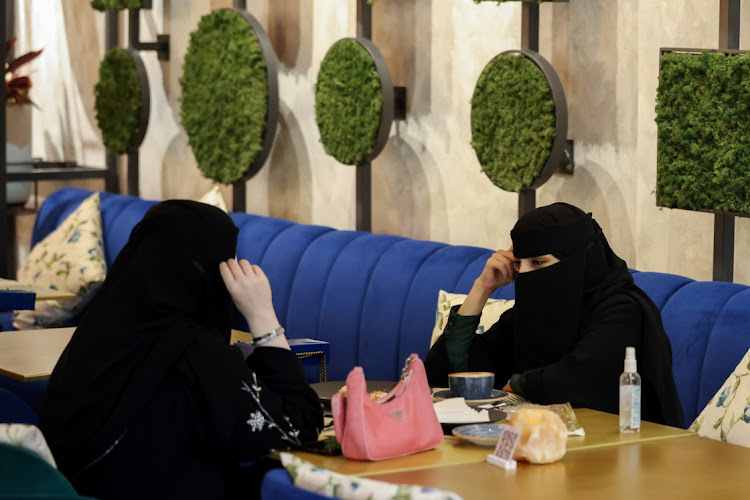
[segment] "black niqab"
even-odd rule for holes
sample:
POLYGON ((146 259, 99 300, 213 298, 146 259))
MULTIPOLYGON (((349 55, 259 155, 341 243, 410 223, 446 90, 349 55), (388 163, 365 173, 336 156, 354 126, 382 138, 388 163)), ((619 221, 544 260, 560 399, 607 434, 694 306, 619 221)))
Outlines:
POLYGON ((216 336, 228 343, 231 331, 232 300, 218 273, 219 263, 235 256, 238 230, 228 215, 217 208, 193 201, 169 200, 152 207, 132 232, 128 242, 112 265, 105 282, 92 302, 53 371, 45 397, 40 418, 40 425, 62 471, 72 477, 92 465, 118 441, 156 392, 159 384, 189 345, 204 336, 216 336))
POLYGON ((511 232, 514 256, 518 258, 530 258, 550 254, 561 260, 557 264, 531 272, 521 273, 516 278, 514 317, 515 338, 514 347, 519 370, 523 372, 555 361, 572 348, 580 338, 584 296, 600 283, 607 274, 629 274, 623 261, 617 258, 605 242, 606 250, 601 243, 603 235, 595 221, 587 214, 576 207, 563 203, 557 203, 531 211, 520 218, 511 232))

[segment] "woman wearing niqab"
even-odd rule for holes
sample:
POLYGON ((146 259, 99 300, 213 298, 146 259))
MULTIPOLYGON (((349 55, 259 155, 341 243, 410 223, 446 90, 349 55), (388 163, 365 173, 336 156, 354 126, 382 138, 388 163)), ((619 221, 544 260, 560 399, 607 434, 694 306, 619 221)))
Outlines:
POLYGON ((612 413, 619 411, 618 381, 623 368, 626 347, 635 346, 638 359, 638 371, 642 378, 642 419, 684 428, 684 417, 672 374, 671 346, 663 327, 659 310, 647 295, 635 285, 625 262, 612 251, 601 229, 592 216, 569 204, 556 203, 535 209, 521 217, 511 232, 513 244, 509 250, 500 250, 490 258, 463 305, 452 310, 444 332, 428 353, 425 364, 431 385, 446 387, 449 372, 469 371, 494 371, 496 387, 517 393, 538 404, 566 403, 612 413), (497 323, 481 335, 475 334, 482 309, 490 293, 515 280, 515 305, 501 316, 497 323))
POLYGON ((265 456, 272 449, 286 448, 316 439, 323 422, 317 394, 308 385, 303 368, 282 336, 258 348, 245 360, 239 349, 229 345, 233 299, 252 327, 273 329, 278 325, 270 299, 270 285, 259 267, 234 260, 238 230, 228 215, 220 210, 195 201, 169 200, 152 207, 134 229, 52 373, 40 416, 40 425, 58 465, 80 493, 100 498, 247 498, 257 485, 242 484, 239 464, 265 456))

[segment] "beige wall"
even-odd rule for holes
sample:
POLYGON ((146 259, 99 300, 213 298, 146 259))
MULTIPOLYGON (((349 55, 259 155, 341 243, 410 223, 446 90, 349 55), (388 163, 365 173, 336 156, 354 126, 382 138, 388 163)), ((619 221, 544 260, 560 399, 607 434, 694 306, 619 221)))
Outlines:
MULTIPOLYGON (((617 252, 637 269, 669 272, 706 280, 712 275, 713 215, 660 209, 655 206, 656 149, 655 100, 660 46, 716 47, 718 40, 718 2, 712 0, 572 0, 568 3, 541 5, 540 52, 555 66, 565 89, 569 108, 569 137, 575 140, 576 173, 573 177, 555 176, 537 192, 538 205, 564 200, 593 212, 617 252)), ((470 144, 470 101, 474 85, 484 65, 499 52, 520 47, 521 5, 517 3, 475 5, 471 0, 378 0, 373 10, 374 40, 388 61, 395 84, 408 87, 408 118, 393 125, 389 142, 373 166, 373 231, 492 248, 510 244, 508 233, 517 216, 517 195, 498 190, 482 173, 470 144)), ((320 62, 333 41, 356 34, 356 0, 248 0, 249 9, 267 29, 280 60, 281 118, 274 150, 261 172, 247 184, 248 211, 345 229, 354 228, 354 167, 341 165, 324 153, 315 123, 313 89, 320 62)), ((92 88, 103 49, 103 15, 88 9, 88 0, 16 0, 26 14, 25 46, 44 47, 46 52, 36 67, 34 97, 42 109, 35 113, 33 153, 50 159, 63 158, 94 165, 103 165, 103 153, 93 115, 92 88)), ((231 0, 154 0, 154 10, 142 14, 142 38, 164 31, 171 36, 171 61, 159 62, 154 54, 143 53, 151 83, 152 117, 141 152, 141 193, 145 198, 200 197, 212 184, 200 175, 179 124, 179 76, 190 33, 202 15, 214 8, 231 6, 231 0)), ((743 219, 737 221, 735 280, 750 284, 750 221, 743 219)), ((744 26, 750 26, 750 0, 742 0, 744 26)), ((742 37, 743 48, 750 47, 750 28, 742 37)), ((21 223, 24 239, 32 221, 21 223)), ((231 190, 222 190, 229 202, 231 190)))

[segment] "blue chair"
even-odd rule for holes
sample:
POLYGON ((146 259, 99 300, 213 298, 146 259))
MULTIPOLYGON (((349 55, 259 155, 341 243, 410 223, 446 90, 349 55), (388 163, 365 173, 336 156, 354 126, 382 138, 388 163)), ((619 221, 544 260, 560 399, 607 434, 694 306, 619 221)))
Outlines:
POLYGON ((20 423, 36 425, 38 422, 38 415, 30 406, 15 394, 5 389, 0 388, 0 423, 20 423))
POLYGON ((20 447, 0 442, 0 497, 20 500, 31 499, 72 499, 87 498, 79 496, 73 487, 65 476, 35 453, 20 447))
POLYGON ((299 488, 294 485, 290 476, 284 468, 277 468, 271 470, 265 474, 261 484, 261 500, 285 500, 289 499, 300 500, 326 500, 334 497, 325 496, 299 488))

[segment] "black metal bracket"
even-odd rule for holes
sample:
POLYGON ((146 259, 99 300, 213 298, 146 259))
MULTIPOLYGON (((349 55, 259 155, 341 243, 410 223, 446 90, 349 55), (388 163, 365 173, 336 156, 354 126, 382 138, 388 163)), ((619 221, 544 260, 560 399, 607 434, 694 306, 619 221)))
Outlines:
POLYGON ((407 88, 402 86, 397 86, 393 88, 394 106, 394 111, 393 120, 405 120, 407 112, 407 88))
POLYGON ((144 42, 140 40, 140 10, 147 10, 151 8, 151 0, 144 0, 144 8, 129 10, 129 43, 131 48, 141 51, 156 51, 159 60, 165 61, 169 61, 170 37, 168 34, 158 34, 156 42, 144 42))
POLYGON ((575 170, 574 155, 574 142, 572 139, 568 139, 561 159, 561 163, 559 169, 556 173, 563 175, 573 175, 575 170))

